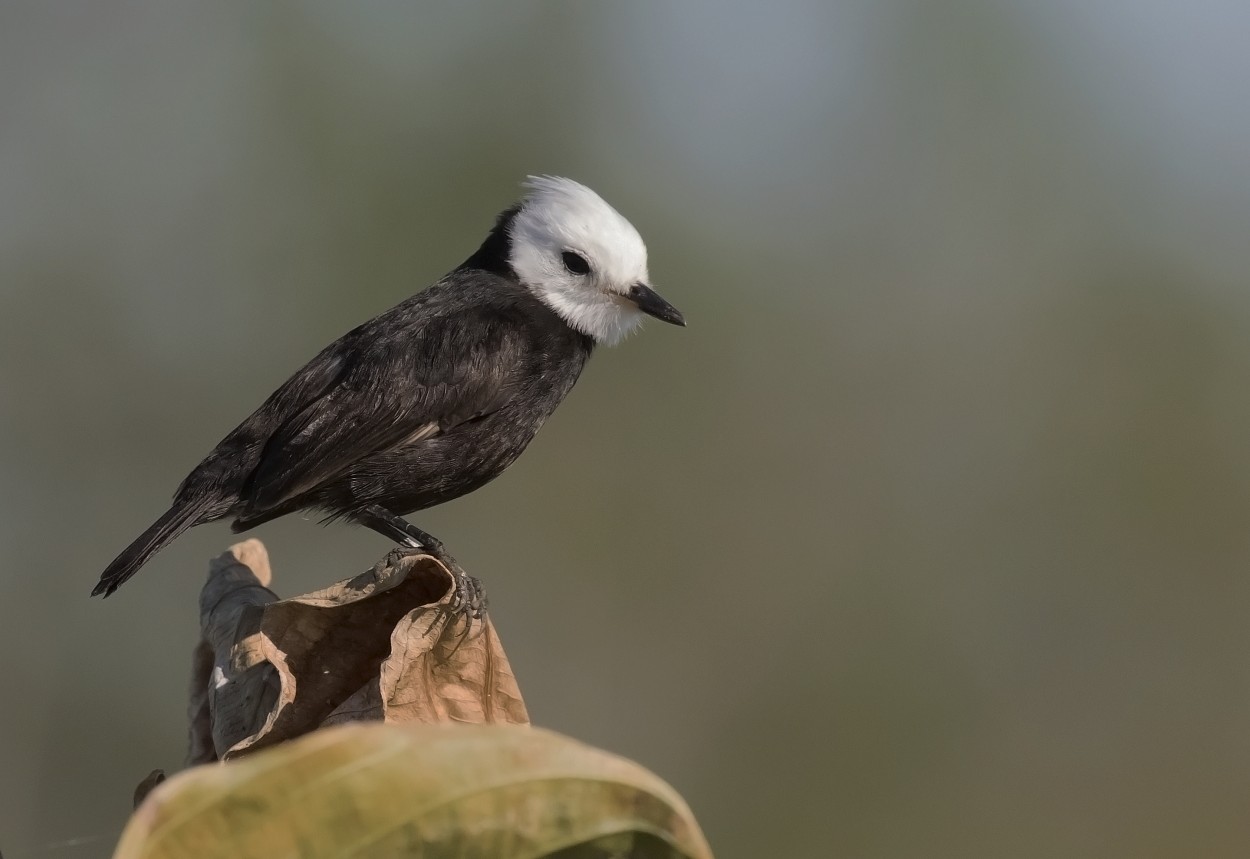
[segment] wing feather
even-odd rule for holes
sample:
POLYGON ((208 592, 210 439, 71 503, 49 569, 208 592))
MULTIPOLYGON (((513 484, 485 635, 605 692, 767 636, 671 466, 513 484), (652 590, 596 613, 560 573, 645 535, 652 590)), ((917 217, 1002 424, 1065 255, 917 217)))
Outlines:
POLYGON ((404 337, 377 337, 378 332, 365 332, 357 344, 345 343, 346 368, 333 383, 275 430, 268 440, 243 495, 246 505, 242 518, 252 518, 332 480, 365 456, 400 446, 412 445, 454 428, 457 424, 496 411, 512 394, 522 348, 519 333, 497 312, 482 309, 424 320, 418 329, 404 332, 404 337))

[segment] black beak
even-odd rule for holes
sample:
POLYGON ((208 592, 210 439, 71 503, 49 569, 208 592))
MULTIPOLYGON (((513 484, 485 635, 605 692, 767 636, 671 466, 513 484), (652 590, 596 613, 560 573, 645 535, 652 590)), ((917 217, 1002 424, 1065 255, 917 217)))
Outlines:
POLYGON ((647 285, 639 283, 629 289, 628 298, 634 302, 640 311, 668 323, 685 327, 686 323, 682 314, 673 306, 647 285))

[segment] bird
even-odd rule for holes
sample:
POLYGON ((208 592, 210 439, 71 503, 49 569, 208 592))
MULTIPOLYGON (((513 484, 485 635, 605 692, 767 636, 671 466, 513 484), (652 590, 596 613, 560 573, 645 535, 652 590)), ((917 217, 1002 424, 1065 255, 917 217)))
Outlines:
POLYGON ((418 548, 435 540, 403 517, 465 495, 495 479, 517 459, 572 388, 597 345, 616 345, 648 316, 684 327, 686 318, 651 286, 645 245, 636 228, 593 190, 567 177, 528 176, 520 201, 500 213, 479 248, 443 278, 332 342, 282 384, 195 467, 176 490, 171 507, 105 568, 91 595, 110 596, 160 550, 191 527, 228 518, 238 533, 287 514, 309 510, 374 530, 402 546, 418 548))

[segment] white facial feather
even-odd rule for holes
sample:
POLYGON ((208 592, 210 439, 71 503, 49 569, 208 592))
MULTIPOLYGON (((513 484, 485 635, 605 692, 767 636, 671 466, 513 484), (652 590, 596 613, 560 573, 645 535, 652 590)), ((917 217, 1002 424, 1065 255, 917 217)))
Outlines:
POLYGON ((613 345, 640 325, 644 314, 625 296, 634 284, 649 284, 646 247, 635 228, 594 191, 570 179, 546 176, 531 176, 525 184, 529 191, 511 225, 511 264, 521 281, 575 329, 603 343, 613 345), (572 273, 561 258, 564 252, 576 253, 590 264, 589 274, 572 273))

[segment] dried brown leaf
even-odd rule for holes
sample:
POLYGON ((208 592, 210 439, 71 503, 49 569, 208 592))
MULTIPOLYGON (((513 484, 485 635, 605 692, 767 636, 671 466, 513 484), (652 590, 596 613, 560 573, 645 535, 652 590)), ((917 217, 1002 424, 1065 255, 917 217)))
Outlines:
POLYGON ((418 552, 393 552, 367 572, 313 593, 281 601, 267 588, 271 575, 264 546, 250 539, 214 560, 200 601, 204 642, 196 655, 191 702, 191 763, 225 759, 300 736, 322 726, 349 721, 528 724, 528 716, 506 656, 488 617, 476 618, 452 609, 455 577, 436 557, 418 552))

